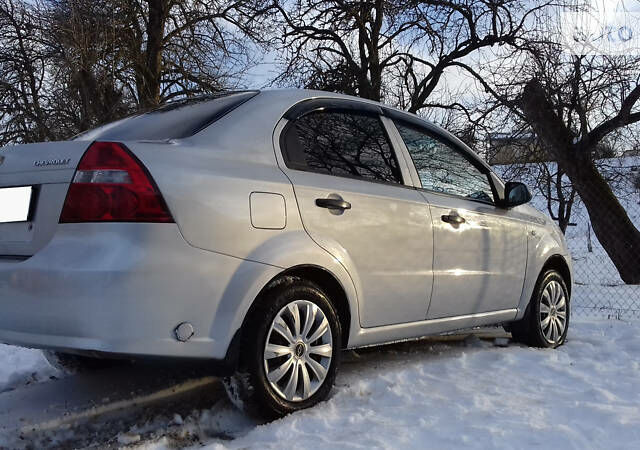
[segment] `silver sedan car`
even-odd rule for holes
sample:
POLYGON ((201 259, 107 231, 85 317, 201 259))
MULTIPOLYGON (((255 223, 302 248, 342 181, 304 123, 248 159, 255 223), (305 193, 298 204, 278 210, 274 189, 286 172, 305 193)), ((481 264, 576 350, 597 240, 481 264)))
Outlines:
POLYGON ((555 347, 563 343, 568 331, 572 277, 571 262, 562 233, 547 217, 526 204, 532 198, 523 183, 502 181, 470 148, 448 132, 412 114, 366 100, 324 92, 300 90, 240 91, 175 103, 91 130, 68 141, 9 146, 0 150, 0 342, 46 349, 59 355, 60 361, 144 357, 209 360, 213 372, 223 377, 230 398, 249 411, 276 417, 310 406, 328 397, 335 378, 341 349, 381 344, 459 329, 502 323, 518 342, 540 347, 555 347))

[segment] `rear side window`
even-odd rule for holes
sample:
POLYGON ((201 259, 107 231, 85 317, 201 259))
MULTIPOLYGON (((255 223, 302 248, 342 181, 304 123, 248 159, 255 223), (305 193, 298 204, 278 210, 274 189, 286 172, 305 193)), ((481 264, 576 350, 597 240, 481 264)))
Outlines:
POLYGON ((291 168, 338 176, 357 178, 380 182, 403 183, 398 164, 379 117, 369 115, 335 111, 315 111, 297 119, 285 130, 284 155, 287 166, 291 168))
POLYGON ((213 123, 240 105, 258 94, 257 90, 244 92, 226 93, 214 96, 205 96, 171 103, 145 113, 129 117, 85 132, 75 137, 76 140, 120 140, 124 141, 181 139, 192 136, 213 123))
POLYGON ((488 174, 482 171, 468 159, 458 150, 444 141, 418 129, 400 123, 396 123, 397 128, 412 158, 423 188, 435 192, 440 192, 486 202, 493 202, 493 192, 489 181, 488 174))

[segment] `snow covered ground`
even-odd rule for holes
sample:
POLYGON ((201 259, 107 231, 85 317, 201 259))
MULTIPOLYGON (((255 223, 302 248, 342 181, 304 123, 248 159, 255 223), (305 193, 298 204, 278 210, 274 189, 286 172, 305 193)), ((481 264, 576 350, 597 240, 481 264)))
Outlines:
MULTIPOLYGON (((520 448, 640 448, 640 323, 611 320, 588 321, 578 320, 573 322, 567 344, 556 350, 530 349, 513 343, 504 348, 474 337, 459 342, 426 340, 346 353, 332 397, 316 407, 267 424, 259 424, 235 410, 222 395, 211 409, 193 411, 181 417, 152 417, 127 429, 119 429, 113 439, 121 445, 156 450, 190 445, 209 449, 228 448, 520 448)), ((36 352, 3 345, 0 349, 3 380, 11 379, 13 386, 47 378, 53 371, 36 352)))
POLYGON ((617 321, 583 322, 574 323, 567 344, 557 350, 532 349, 513 344, 503 348, 475 339, 456 344, 424 342, 408 343, 369 351, 344 363, 333 397, 319 406, 271 423, 236 431, 237 440, 225 442, 211 442, 207 448, 277 448, 288 447, 311 448, 531 448, 640 448, 640 324, 617 321))
POLYGON ((0 344, 0 393, 5 391, 36 382, 46 381, 53 377, 62 375, 58 371, 49 365, 41 351, 0 344))

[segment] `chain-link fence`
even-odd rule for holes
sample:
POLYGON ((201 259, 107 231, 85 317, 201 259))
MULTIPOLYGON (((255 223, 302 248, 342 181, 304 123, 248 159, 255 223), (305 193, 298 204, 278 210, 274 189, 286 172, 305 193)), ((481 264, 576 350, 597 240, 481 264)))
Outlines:
MULTIPOLYGON (((569 227, 566 232, 567 242, 571 252, 574 271, 574 290, 572 296, 572 311, 575 316, 590 316, 626 319, 640 319, 640 285, 627 285, 621 279, 615 266, 593 233, 588 216, 584 208, 579 208, 572 220, 574 227, 569 227)), ((640 205, 636 202, 632 205, 633 211, 626 211, 635 213, 636 217, 640 217, 640 205)), ((634 263, 640 265, 640 254, 634 263)))
MULTIPOLYGON (((611 260, 594 235, 590 225, 588 213, 582 207, 572 220, 576 228, 569 228, 566 233, 567 242, 571 251, 575 279, 572 298, 573 302, 573 313, 577 316, 603 316, 613 318, 630 318, 640 319, 640 285, 628 285, 623 282, 611 260)), ((636 202, 635 207, 636 213, 640 213, 640 206, 636 202)), ((637 264, 640 264, 639 254, 637 264)))
MULTIPOLYGON (((575 317, 600 317, 622 319, 640 319, 640 285, 624 284, 616 267, 594 233, 588 212, 566 176, 558 174, 555 163, 545 162, 531 162, 526 163, 496 166, 497 171, 507 179, 518 179, 528 184, 534 196, 532 205, 551 216, 558 223, 564 220, 566 241, 571 253, 574 272, 574 286, 572 296, 572 312, 575 317)), ((640 156, 625 157, 604 159, 598 162, 599 168, 636 228, 640 229, 640 156)), ((628 264, 640 265, 640 254, 636 254, 628 264)), ((611 221, 618 220, 613 215, 611 221)))

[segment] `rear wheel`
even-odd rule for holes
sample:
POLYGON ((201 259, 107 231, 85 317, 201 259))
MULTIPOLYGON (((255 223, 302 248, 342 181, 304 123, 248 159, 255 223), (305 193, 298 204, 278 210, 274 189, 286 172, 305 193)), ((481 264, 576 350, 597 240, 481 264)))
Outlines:
POLYGON ((548 270, 539 279, 524 317, 520 321, 512 323, 509 327, 514 340, 531 346, 553 348, 560 346, 565 342, 569 325, 570 313, 570 301, 568 291, 563 277, 556 270, 548 270))
POLYGON ((252 414, 270 418, 280 417, 289 413, 312 406, 326 398, 332 388, 339 361, 341 341, 341 328, 335 308, 319 287, 304 280, 294 279, 286 284, 278 286, 269 292, 250 317, 244 331, 239 372, 223 380, 225 388, 233 403, 252 414))

